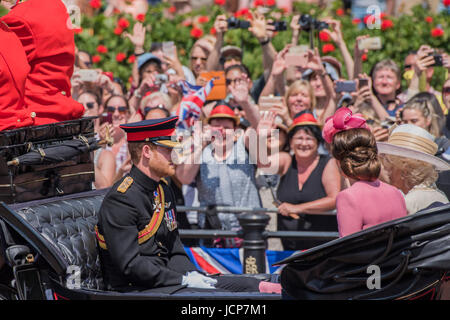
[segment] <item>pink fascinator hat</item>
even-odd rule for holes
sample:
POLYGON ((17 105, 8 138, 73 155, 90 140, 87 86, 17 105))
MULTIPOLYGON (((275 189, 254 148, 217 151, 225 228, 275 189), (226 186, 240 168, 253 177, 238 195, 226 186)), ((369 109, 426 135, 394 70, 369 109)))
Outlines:
POLYGON ((327 143, 331 143, 335 134, 341 131, 357 128, 369 129, 364 118, 361 114, 352 114, 352 112, 349 108, 343 107, 336 111, 334 115, 326 119, 325 124, 322 131, 322 135, 324 139, 327 143))

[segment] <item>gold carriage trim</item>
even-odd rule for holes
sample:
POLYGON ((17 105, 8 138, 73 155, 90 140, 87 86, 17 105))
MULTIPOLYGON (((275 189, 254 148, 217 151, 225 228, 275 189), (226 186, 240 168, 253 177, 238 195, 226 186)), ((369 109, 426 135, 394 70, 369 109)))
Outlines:
MULTIPOLYGON (((159 228, 164 217, 165 211, 164 200, 164 193, 163 189, 160 184, 158 187, 158 196, 155 200, 156 208, 154 212, 150 221, 143 230, 139 231, 138 236, 138 243, 141 244, 145 243, 148 240, 156 233, 159 228)), ((100 248, 107 250, 106 242, 103 235, 99 233, 97 225, 95 227, 95 232, 100 248)))

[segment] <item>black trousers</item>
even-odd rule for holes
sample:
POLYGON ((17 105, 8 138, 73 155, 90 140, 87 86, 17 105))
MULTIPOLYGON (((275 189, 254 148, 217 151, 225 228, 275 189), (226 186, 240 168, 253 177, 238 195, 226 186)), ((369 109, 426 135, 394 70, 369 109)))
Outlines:
POLYGON ((219 292, 259 292, 259 284, 262 280, 251 276, 239 275, 214 275, 209 277, 217 280, 217 282, 214 289, 189 288, 181 285, 177 286, 147 289, 134 287, 115 288, 115 291, 125 292, 154 293, 174 294, 175 293, 196 293, 219 292))

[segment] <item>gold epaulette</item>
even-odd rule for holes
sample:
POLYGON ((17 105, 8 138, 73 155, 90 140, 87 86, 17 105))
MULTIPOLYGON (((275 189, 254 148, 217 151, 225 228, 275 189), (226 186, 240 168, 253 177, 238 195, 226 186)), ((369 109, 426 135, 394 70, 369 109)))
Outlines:
POLYGON ((118 192, 125 193, 131 185, 133 182, 133 178, 129 176, 122 181, 122 182, 117 189, 118 192))

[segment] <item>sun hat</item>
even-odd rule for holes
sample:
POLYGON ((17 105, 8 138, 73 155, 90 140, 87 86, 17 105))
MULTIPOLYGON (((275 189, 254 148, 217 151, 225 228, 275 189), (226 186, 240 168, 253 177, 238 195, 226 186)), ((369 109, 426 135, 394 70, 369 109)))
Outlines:
POLYGON ((303 110, 295 115, 292 123, 288 130, 288 136, 290 140, 294 136, 298 129, 304 127, 308 128, 310 132, 315 138, 319 143, 323 141, 322 136, 321 126, 315 117, 313 113, 309 110, 303 110))
POLYGON ((312 112, 308 110, 305 110, 300 112, 295 115, 292 123, 288 130, 288 132, 290 132, 299 126, 313 125, 314 126, 320 127, 320 126, 317 120, 314 116, 312 112))
POLYGON ((331 143, 333 138, 335 134, 341 131, 358 128, 370 129, 369 128, 366 123, 365 117, 361 114, 353 114, 349 108, 345 107, 342 107, 336 111, 334 115, 326 119, 325 124, 323 128, 322 133, 324 139, 327 143, 331 143))
POLYGON ((420 127, 410 124, 404 124, 396 127, 390 134, 387 142, 377 142, 378 152, 380 153, 404 157, 422 161, 432 164, 436 170, 441 171, 450 170, 450 163, 435 156, 438 148, 437 144, 434 141, 434 136, 432 135, 426 130, 420 127))
POLYGON ((219 118, 225 118, 233 120, 235 123, 237 127, 240 123, 240 119, 238 115, 236 115, 234 111, 230 106, 223 102, 219 102, 212 110, 207 120, 208 125, 212 119, 219 118))
POLYGON ((220 51, 221 57, 232 56, 240 57, 242 60, 242 49, 236 46, 229 45, 227 46, 222 47, 220 51))

